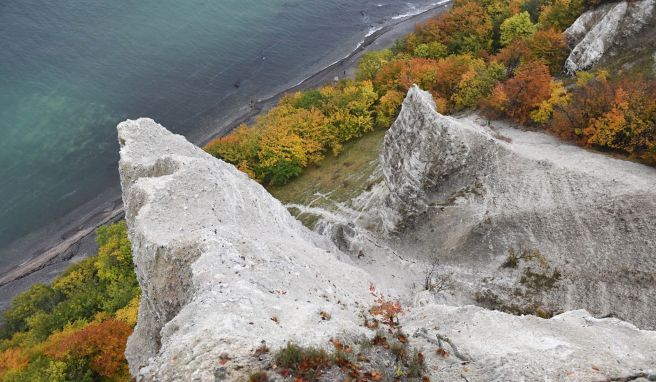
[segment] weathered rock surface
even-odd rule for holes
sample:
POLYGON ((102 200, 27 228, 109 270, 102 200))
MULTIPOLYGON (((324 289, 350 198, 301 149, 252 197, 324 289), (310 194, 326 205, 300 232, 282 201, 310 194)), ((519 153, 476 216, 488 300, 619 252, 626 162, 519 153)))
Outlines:
MULTIPOLYGON (((656 0, 639 0, 637 1, 625 1, 607 4, 586 12, 575 21, 564 33, 572 51, 565 64, 565 70, 572 75, 576 71, 589 69, 598 62, 616 46, 623 46, 624 51, 631 45, 629 40, 648 27, 652 29, 656 20, 654 9, 656 0)), ((645 33, 648 40, 653 39, 653 34, 645 33)))
POLYGON ((384 180, 357 202, 363 209, 358 221, 358 227, 382 227, 376 243, 361 250, 375 258, 385 251, 413 261, 428 262, 438 259, 453 274, 459 294, 464 292, 481 305, 513 312, 556 312, 584 308, 598 316, 617 316, 644 328, 656 329, 656 169, 606 156, 561 143, 546 135, 502 127, 494 132, 472 117, 456 119, 436 113, 431 96, 415 87, 410 90, 398 119, 388 132, 381 158, 384 180))
POLYGON ((160 381, 214 380, 215 376, 225 375, 230 380, 230 366, 237 364, 248 365, 253 350, 264 340, 274 349, 290 341, 305 344, 325 343, 331 336, 344 331, 355 333, 366 330, 358 324, 359 306, 369 306, 368 274, 339 259, 339 253, 322 238, 308 230, 292 217, 283 206, 258 184, 232 166, 214 158, 149 119, 122 122, 118 127, 121 146, 120 172, 127 220, 137 274, 142 290, 138 324, 128 343, 126 354, 132 374, 139 380, 160 381), (332 318, 328 321, 321 320, 320 311, 328 312, 332 318))
POLYGON ((574 308, 604 304, 645 326, 653 317, 654 225, 645 216, 653 216, 655 174, 644 167, 591 154, 568 145, 555 162, 550 144, 520 131, 511 144, 496 140, 484 127, 437 115, 428 95, 415 88, 410 91, 399 120, 390 131, 382 161, 389 165, 382 183, 370 192, 368 212, 340 232, 338 226, 325 225, 327 236, 340 238, 340 246, 349 251, 354 248, 348 240, 362 240, 356 245, 364 256, 347 257, 325 238, 303 227, 266 190, 229 165, 212 157, 147 118, 118 125, 121 148, 120 172, 129 234, 142 295, 137 328, 129 341, 126 353, 132 374, 140 381, 196 381, 239 380, 258 364, 252 353, 264 340, 273 351, 288 342, 326 346, 331 336, 373 335, 357 315, 372 305, 369 281, 415 305, 400 318, 413 346, 425 351, 428 375, 441 381, 467 381, 550 380, 594 381, 653 376, 656 359, 656 332, 644 331, 617 319, 596 320, 583 311, 570 312, 547 320, 535 317, 519 317, 471 306, 453 307, 435 303, 446 299, 445 292, 433 293, 408 286, 423 279, 429 255, 440 254, 457 282, 455 294, 466 294, 485 286, 503 297, 504 288, 510 290, 527 262, 561 268, 563 279, 545 295, 574 308), (543 257, 521 260, 517 270, 498 270, 509 246, 520 245, 540 249, 543 257), (445 358, 435 354, 438 333, 450 355, 445 358), (330 320, 322 320, 320 312, 330 313, 330 320))
POLYGON ((630 324, 614 319, 595 319, 583 310, 571 311, 546 320, 531 316, 513 316, 472 306, 456 307, 430 305, 415 309, 407 319, 406 331, 412 335, 412 343, 427 355, 427 363, 433 379, 440 381, 629 381, 642 377, 656 379, 656 332, 639 330, 630 324), (452 341, 450 345, 442 339, 442 346, 451 354, 446 359, 435 354, 438 337, 452 341))
POLYGON ((396 230, 409 221, 411 217, 425 212, 433 201, 432 192, 440 187, 444 180, 463 169, 470 149, 465 143, 461 129, 449 129, 452 120, 437 113, 430 94, 413 87, 404 102, 404 109, 386 135, 381 156, 381 165, 385 181, 389 191, 386 203, 388 213, 383 221, 386 229, 390 231, 396 230))

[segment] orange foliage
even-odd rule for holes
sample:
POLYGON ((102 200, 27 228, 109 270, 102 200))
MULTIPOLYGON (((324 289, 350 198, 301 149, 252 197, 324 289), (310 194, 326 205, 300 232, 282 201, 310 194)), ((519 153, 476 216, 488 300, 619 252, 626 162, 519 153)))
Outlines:
POLYGON ((479 70, 485 67, 483 59, 476 59, 469 55, 451 55, 445 58, 437 60, 424 58, 414 58, 402 61, 395 61, 383 67, 376 78, 375 83, 376 88, 386 91, 399 91, 404 94, 412 85, 416 84, 424 90, 429 91, 435 99, 440 112, 452 112, 455 107, 453 103, 454 97, 461 89, 461 85, 469 86, 472 77, 477 75, 479 70))
POLYGON ((370 283, 370 294, 376 298, 376 303, 371 307, 370 312, 373 316, 379 316, 383 318, 390 327, 396 326, 395 318, 404 311, 399 300, 394 300, 384 296, 382 293, 378 294, 374 285, 370 283))
POLYGON ((402 88, 399 79, 404 68, 407 64, 407 60, 394 60, 382 66, 380 70, 377 73, 373 81, 374 86, 380 94, 384 94, 390 91, 400 91, 405 94, 406 89, 402 88))
POLYGON ((26 355, 24 355, 21 349, 17 348, 10 348, 0 353, 0 379, 6 371, 11 370, 22 369, 28 365, 29 359, 26 355))
POLYGON ((610 83, 603 77, 596 77, 577 87, 571 91, 571 101, 569 105, 563 108, 555 108, 550 128, 554 132, 562 138, 567 139, 575 139, 585 144, 586 142, 583 132, 588 125, 589 121, 594 120, 610 110, 613 100, 613 92, 610 83))
POLYGON ((129 376, 124 356, 128 336, 132 333, 132 328, 124 322, 113 319, 104 321, 92 323, 78 330, 69 331, 65 330, 50 337, 44 346, 44 353, 54 359, 65 359, 69 357, 84 358, 88 359, 90 369, 102 376, 110 378, 118 376, 129 376))
POLYGON ((493 60, 504 64, 509 72, 514 71, 520 64, 535 61, 542 61, 548 65, 551 73, 555 74, 561 72, 567 55, 567 47, 563 35, 554 29, 536 31, 529 39, 515 39, 509 45, 505 47, 492 57, 493 60))
POLYGON ((555 111, 551 127, 553 131, 566 138, 576 138, 580 143, 620 152, 651 162, 656 162, 656 82, 647 80, 625 80, 611 83, 603 74, 586 81, 572 91, 570 104, 555 111))
POLYGON ((492 57, 492 60, 503 64, 506 68, 509 74, 513 72, 528 56, 530 51, 527 40, 523 39, 514 39, 509 45, 505 47, 492 57))
POLYGON ((488 109, 492 108, 493 116, 496 112, 506 116, 519 123, 524 124, 529 123, 531 112, 537 109, 542 102, 550 98, 552 78, 546 65, 538 61, 539 62, 529 62, 521 66, 516 70, 515 75, 504 83, 498 84, 489 99, 485 103, 488 109))

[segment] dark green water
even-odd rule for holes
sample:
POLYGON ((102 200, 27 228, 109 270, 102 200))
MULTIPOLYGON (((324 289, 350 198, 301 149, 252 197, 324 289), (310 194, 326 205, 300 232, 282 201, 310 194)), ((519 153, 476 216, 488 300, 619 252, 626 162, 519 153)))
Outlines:
POLYGON ((48 225, 57 224, 67 214, 119 182, 115 164, 118 158, 115 125, 124 119, 148 116, 196 142, 207 136, 217 124, 247 107, 251 99, 264 98, 300 81, 305 77, 349 53, 372 27, 383 25, 394 17, 429 5, 431 1, 353 0, 189 0, 184 2, 167 0, 58 1, 24 0, 0 0, 0 271, 23 260, 11 249, 17 240, 48 225))

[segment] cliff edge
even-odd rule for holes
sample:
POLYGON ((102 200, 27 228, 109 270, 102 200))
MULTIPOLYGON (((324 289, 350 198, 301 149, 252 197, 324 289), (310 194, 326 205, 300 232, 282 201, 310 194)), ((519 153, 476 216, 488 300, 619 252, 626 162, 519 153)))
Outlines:
MULTIPOLYGON (((137 275, 142 291, 137 328, 129 340, 126 354, 132 375, 139 381, 242 381, 250 371, 268 367, 273 380, 286 380, 269 364, 263 364, 256 351, 264 342, 273 352, 289 342, 330 348, 330 338, 372 338, 376 333, 363 324, 362 316, 374 303, 369 287, 371 283, 403 302, 405 313, 399 317, 411 346, 425 355, 424 372, 439 381, 493 381, 550 379, 587 381, 656 378, 656 334, 615 318, 597 319, 581 309, 546 319, 531 316, 515 316, 474 306, 447 306, 443 293, 415 287, 430 262, 420 254, 430 251, 449 254, 459 265, 451 276, 459 282, 453 292, 463 294, 482 286, 479 276, 497 272, 497 280, 509 280, 497 266, 509 245, 526 240, 543 248, 548 263, 564 254, 575 260, 563 273, 610 271, 638 260, 647 272, 653 265, 651 256, 636 253, 639 244, 629 245, 623 260, 611 256, 615 240, 640 241, 645 252, 654 247, 645 232, 653 232, 653 226, 641 217, 651 213, 652 195, 628 184, 636 177, 609 183, 595 181, 583 190, 572 192, 596 177, 547 161, 496 140, 485 128, 437 115, 427 94, 413 87, 405 102, 401 116, 389 133, 381 162, 388 167, 383 183, 371 191, 381 204, 369 205, 370 219, 378 219, 382 231, 366 231, 363 258, 342 253, 326 238, 305 228, 265 189, 232 166, 213 157, 149 119, 122 122, 118 127, 121 156, 119 167, 128 228, 137 275), (626 237, 603 240, 603 235, 582 236, 582 228, 598 215, 609 216, 598 229, 612 236, 620 224, 626 237), (583 216, 569 195, 600 189, 583 216), (612 184, 619 196, 603 202, 600 208, 596 196, 606 196, 612 184), (613 212, 622 195, 622 207, 623 219, 613 212), (590 256, 589 269, 581 269, 585 256, 590 256), (642 203, 642 211, 632 204, 634 197, 642 203), (415 131, 424 143, 412 140, 415 131)), ((630 279, 635 288, 624 295, 646 299, 643 312, 653 312, 650 296, 640 297, 646 287, 630 279)), ((640 321, 639 308, 625 309, 640 321)), ((566 285, 577 297, 576 285, 566 285)), ((651 187, 651 177, 642 185, 651 187)))
POLYGON ((248 355, 266 340, 268 346, 279 347, 290 341, 311 346, 343 331, 356 332, 365 330, 358 323, 358 307, 369 305, 368 274, 340 259, 340 255, 326 240, 308 230, 292 217, 285 208, 262 187, 232 166, 213 157, 149 119, 122 122, 118 128, 121 147, 119 167, 129 235, 142 294, 137 327, 129 340, 126 355, 132 373, 137 379, 150 381, 211 380, 225 373, 231 365, 249 363, 248 355), (217 362, 222 357, 232 359, 223 367, 217 362), (331 314, 331 321, 322 320, 321 311, 331 314))
POLYGON ((486 307, 517 313, 555 314, 574 309, 585 308, 597 316, 619 317, 646 329, 656 329, 656 321, 653 308, 656 304, 656 219, 656 169, 564 144, 545 134, 522 131, 496 123, 494 129, 474 115, 458 119, 441 115, 436 111, 431 95, 413 86, 404 102, 401 113, 386 135, 380 159, 383 176, 379 184, 356 201, 361 211, 357 223, 361 231, 371 231, 371 227, 379 227, 374 246, 364 241, 355 246, 375 257, 391 252, 411 262, 440 263, 446 273, 451 273, 462 303, 473 302, 486 307))

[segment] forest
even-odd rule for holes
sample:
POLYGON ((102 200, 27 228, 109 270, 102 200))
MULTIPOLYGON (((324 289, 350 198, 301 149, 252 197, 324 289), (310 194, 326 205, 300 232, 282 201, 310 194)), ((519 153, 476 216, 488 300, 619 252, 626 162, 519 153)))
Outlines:
MULTIPOLYGON (((568 77, 561 72, 569 50, 562 33, 586 8, 598 5, 598 0, 456 0, 449 11, 417 27, 413 33, 397 41, 391 49, 366 53, 360 61, 356 77, 316 89, 286 95, 277 106, 260 116, 252 126, 242 125, 228 135, 210 142, 205 148, 211 154, 233 164, 253 178, 266 185, 285 184, 329 155, 339 155, 344 143, 359 138, 375 129, 386 129, 393 123, 409 87, 416 84, 431 93, 440 112, 450 114, 474 110, 490 119, 504 119, 534 129, 547 132, 580 145, 652 164, 656 163, 656 83, 652 77, 616 75, 602 68, 568 77)), ((136 323, 140 292, 134 271, 125 222, 118 222, 97 230, 98 254, 73 266, 50 285, 37 284, 14 299, 3 315, 0 348, 0 379, 6 381, 131 381, 124 355, 126 341, 136 323)))
POLYGON ((99 248, 97 254, 73 266, 50 285, 36 284, 13 300, 9 309, 4 312, 0 346, 0 378, 4 381, 126 381, 131 380, 124 354, 127 339, 136 324, 140 290, 133 267, 130 243, 128 239, 125 221, 98 228, 96 235, 99 248))
POLYGON ((526 127, 555 134, 562 139, 590 148, 623 156, 652 165, 656 164, 656 82, 651 75, 641 74, 619 76, 601 68, 569 77, 562 72, 569 51, 563 33, 586 9, 599 5, 602 1, 566 0, 456 0, 451 10, 417 27, 414 32, 396 42, 391 49, 366 53, 361 59, 355 80, 346 80, 314 90, 290 94, 283 98, 279 105, 258 118, 253 126, 242 125, 231 134, 211 142, 204 148, 210 153, 233 164, 263 184, 281 185, 299 175, 306 167, 317 163, 327 155, 338 155, 342 144, 377 128, 387 129, 393 122, 409 87, 415 83, 432 94, 439 113, 455 114, 474 110, 487 118, 508 120, 526 127))

